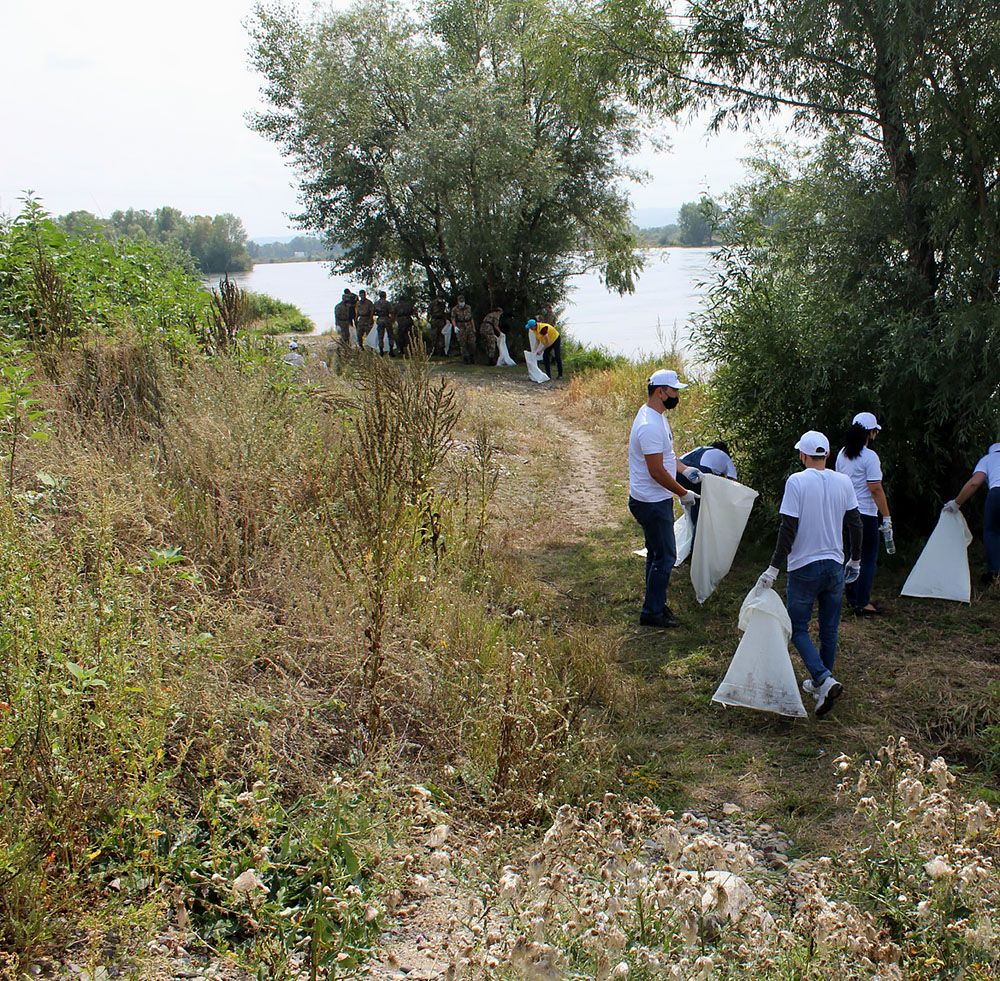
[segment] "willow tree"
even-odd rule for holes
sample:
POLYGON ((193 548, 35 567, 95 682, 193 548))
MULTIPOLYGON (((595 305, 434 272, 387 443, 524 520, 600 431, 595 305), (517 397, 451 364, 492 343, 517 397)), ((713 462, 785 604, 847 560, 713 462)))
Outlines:
POLYGON ((453 294, 463 289, 478 306, 497 301, 518 313, 560 299, 571 273, 596 268, 610 288, 631 292, 639 267, 623 179, 633 176, 622 162, 641 140, 641 118, 627 101, 621 59, 583 50, 572 41, 572 12, 558 0, 445 0, 419 8, 375 2, 358 4, 347 12, 321 12, 308 19, 285 7, 257 7, 251 27, 253 65, 263 74, 268 108, 253 118, 254 128, 277 142, 300 174, 301 225, 318 230, 343 248, 337 270, 367 282, 418 280, 428 292, 453 294))

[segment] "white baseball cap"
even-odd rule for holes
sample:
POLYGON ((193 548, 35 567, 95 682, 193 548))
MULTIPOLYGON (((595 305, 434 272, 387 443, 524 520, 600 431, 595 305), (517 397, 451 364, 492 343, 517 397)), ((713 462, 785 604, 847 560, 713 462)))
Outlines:
POLYGON ((829 442, 826 436, 822 432, 812 430, 803 433, 799 440, 793 447, 808 456, 825 456, 829 455, 829 442))
POLYGON ((665 386, 680 390, 685 388, 689 385, 680 381, 676 371, 671 369, 659 369, 650 376, 648 384, 654 386, 665 386))
POLYGON ((865 430, 881 430, 882 427, 877 423, 876 416, 870 412, 860 412, 853 418, 852 423, 861 425, 865 430))

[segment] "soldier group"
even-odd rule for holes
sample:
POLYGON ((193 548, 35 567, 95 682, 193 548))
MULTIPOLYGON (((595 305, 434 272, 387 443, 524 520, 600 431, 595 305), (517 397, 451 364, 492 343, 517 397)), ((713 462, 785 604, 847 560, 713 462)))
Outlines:
MULTIPOLYGON (((349 347, 355 341, 362 348, 373 326, 377 329, 378 349, 382 354, 404 355, 409 351, 416 316, 413 302, 404 296, 391 304, 385 291, 379 291, 377 302, 371 301, 363 289, 356 295, 349 289, 345 289, 341 300, 334 309, 335 326, 342 346, 349 347)), ((430 330, 429 348, 432 355, 446 355, 446 347, 453 349, 447 342, 449 320, 452 326, 452 339, 457 332, 459 348, 465 364, 475 363, 478 337, 489 363, 495 363, 498 356, 498 339, 501 334, 500 321, 504 310, 498 305, 486 314, 477 328, 472 309, 466 302, 464 295, 458 294, 456 305, 450 309, 442 296, 434 296, 427 311, 430 330)))

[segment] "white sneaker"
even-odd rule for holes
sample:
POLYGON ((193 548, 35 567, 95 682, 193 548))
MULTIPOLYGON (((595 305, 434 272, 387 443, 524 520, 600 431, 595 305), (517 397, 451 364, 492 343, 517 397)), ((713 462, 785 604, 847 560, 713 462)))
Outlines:
POLYGON ((818 718, 824 717, 832 708, 835 702, 839 699, 843 692, 843 686, 831 675, 813 692, 816 703, 816 714, 818 718))
POLYGON ((801 687, 804 692, 811 695, 815 695, 815 685, 811 678, 806 678, 801 683, 801 687))

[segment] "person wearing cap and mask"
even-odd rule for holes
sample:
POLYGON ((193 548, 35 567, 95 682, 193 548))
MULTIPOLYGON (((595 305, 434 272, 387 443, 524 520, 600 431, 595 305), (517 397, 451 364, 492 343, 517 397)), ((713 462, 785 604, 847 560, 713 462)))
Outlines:
POLYGON ((963 504, 983 485, 987 488, 984 517, 983 537, 987 561, 987 570, 983 577, 983 584, 990 585, 1000 581, 1000 441, 991 445, 986 454, 977 462, 972 475, 955 498, 944 505, 944 510, 957 513, 963 504))
POLYGON ((881 428, 872 412, 859 412, 854 418, 845 438, 845 444, 837 456, 836 470, 850 478, 856 493, 863 529, 860 574, 857 581, 845 586, 845 595, 855 614, 862 617, 877 616, 881 611, 870 600, 879 551, 880 530, 890 539, 892 534, 892 524, 887 499, 882 483, 883 474, 879 456, 871 447, 881 428))
POLYGON ((844 586, 858 579, 861 562, 862 524, 855 490, 849 476, 826 468, 830 442, 820 431, 807 431, 795 445, 804 469, 787 478, 780 508, 781 523, 770 567, 758 578, 758 588, 771 589, 778 577, 780 565, 787 560, 787 609, 792 627, 792 640, 811 676, 803 682, 802 688, 815 699, 817 717, 825 716, 843 692, 843 686, 833 676, 844 586), (816 648, 808 629, 814 606, 818 604, 820 649, 816 648), (846 524, 850 556, 845 566, 844 539, 846 524))
POLYGON ((665 413, 678 404, 680 391, 687 387, 673 370, 660 369, 649 376, 647 401, 639 410, 632 425, 628 448, 629 482, 629 510, 643 529, 646 548, 645 594, 639 621, 642 626, 675 627, 680 625, 667 603, 669 582, 676 558, 674 531, 673 496, 677 495, 683 507, 692 507, 698 499, 698 494, 684 488, 676 479, 677 460, 674 448, 673 434, 665 413))

